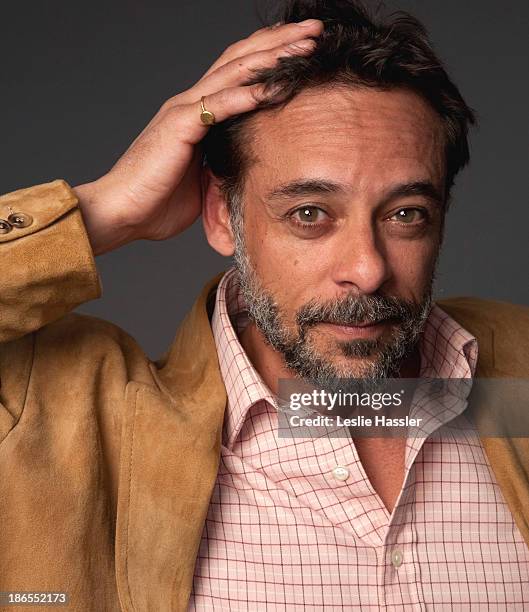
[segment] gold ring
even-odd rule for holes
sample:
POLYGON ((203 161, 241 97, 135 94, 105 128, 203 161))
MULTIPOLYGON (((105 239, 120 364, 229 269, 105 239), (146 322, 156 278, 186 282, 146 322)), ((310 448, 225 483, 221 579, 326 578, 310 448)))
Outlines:
POLYGON ((200 101, 201 109, 200 119, 203 125, 209 126, 215 124, 215 115, 211 112, 206 109, 204 104, 205 96, 202 96, 200 101))

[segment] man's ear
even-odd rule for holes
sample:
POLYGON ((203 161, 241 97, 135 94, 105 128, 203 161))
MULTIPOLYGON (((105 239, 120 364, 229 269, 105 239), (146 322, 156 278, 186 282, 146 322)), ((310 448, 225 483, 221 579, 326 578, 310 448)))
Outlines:
POLYGON ((212 173, 209 168, 205 167, 202 174, 203 204, 202 215, 203 225, 208 242, 213 249, 224 256, 232 256, 235 250, 235 243, 229 217, 229 212, 226 200, 220 189, 220 182, 212 173))

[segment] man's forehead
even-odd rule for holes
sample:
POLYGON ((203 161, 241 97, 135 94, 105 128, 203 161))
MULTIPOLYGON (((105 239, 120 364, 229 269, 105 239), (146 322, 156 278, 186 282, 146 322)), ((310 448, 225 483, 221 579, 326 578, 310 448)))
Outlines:
POLYGON ((286 156, 290 159, 309 155, 324 158, 329 155, 338 160, 340 156, 370 156, 379 160, 415 157, 419 160, 430 158, 438 163, 444 156, 444 135, 441 119, 429 104, 418 95, 406 89, 382 90, 364 87, 336 86, 332 88, 320 87, 303 91, 283 107, 259 112, 251 120, 251 146, 253 158, 265 163, 275 160, 283 164, 286 156))

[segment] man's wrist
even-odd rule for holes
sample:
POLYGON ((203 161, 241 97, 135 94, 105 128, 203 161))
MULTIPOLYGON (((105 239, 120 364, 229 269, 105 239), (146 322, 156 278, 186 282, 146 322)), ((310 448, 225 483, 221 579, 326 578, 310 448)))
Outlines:
POLYGON ((94 255, 99 255, 116 249, 134 240, 133 231, 119 222, 112 210, 108 194, 99 181, 94 181, 74 187, 73 190, 77 197, 83 220, 94 255))

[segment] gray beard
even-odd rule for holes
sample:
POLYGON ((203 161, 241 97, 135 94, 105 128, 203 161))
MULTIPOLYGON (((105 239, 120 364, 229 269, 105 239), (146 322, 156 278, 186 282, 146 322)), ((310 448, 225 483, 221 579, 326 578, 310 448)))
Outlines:
POLYGON ((246 252, 242 238, 242 227, 238 226, 240 231, 235 231, 236 245, 234 257, 238 284, 247 307, 249 316, 255 323, 269 345, 283 356, 287 368, 309 383, 330 392, 341 390, 374 390, 383 379, 397 377, 403 361, 411 354, 416 347, 431 309, 433 276, 420 303, 411 302, 397 298, 378 295, 357 296, 349 294, 342 298, 320 303, 313 299, 296 312, 297 333, 292 331, 285 325, 281 310, 273 295, 263 288, 246 252), (339 367, 310 343, 307 333, 314 324, 325 322, 345 325, 363 322, 376 322, 390 318, 394 322, 392 335, 389 340, 354 340, 338 342, 338 349, 344 357, 365 357, 359 371, 357 359, 355 368, 339 367))

